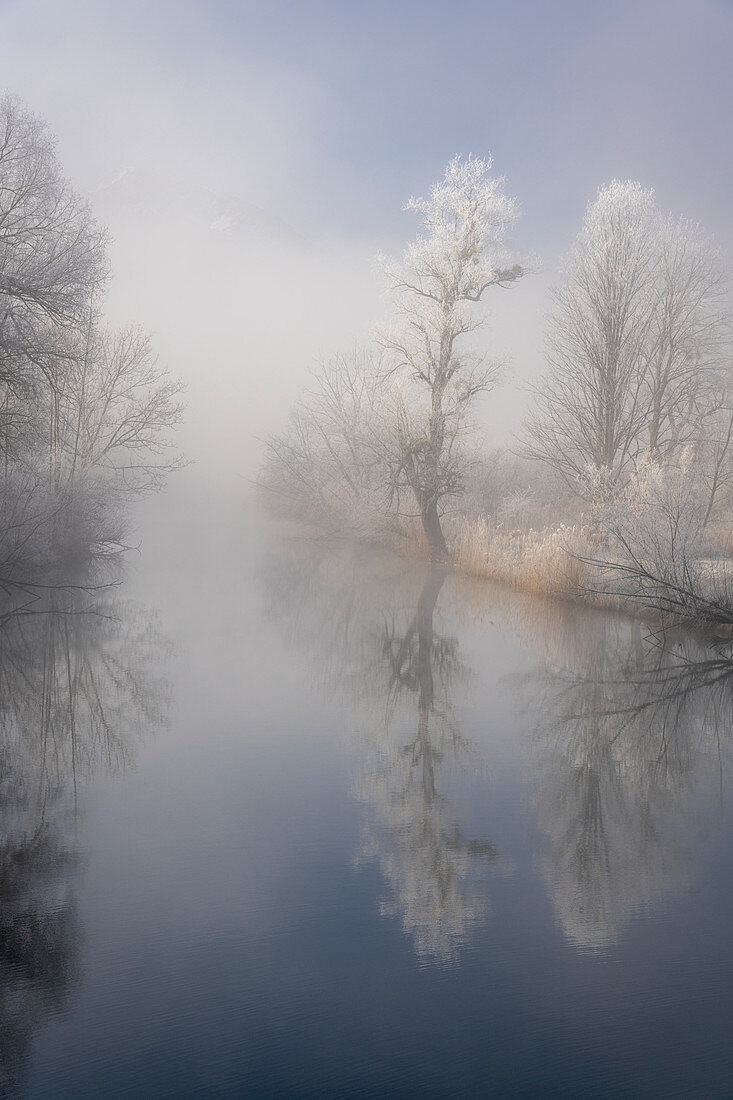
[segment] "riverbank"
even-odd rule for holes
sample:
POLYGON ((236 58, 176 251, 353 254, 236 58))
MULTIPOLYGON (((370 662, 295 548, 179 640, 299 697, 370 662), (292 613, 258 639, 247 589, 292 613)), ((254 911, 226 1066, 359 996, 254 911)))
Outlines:
MULTIPOLYGON (((487 517, 445 517, 444 525, 450 552, 450 566, 466 575, 506 584, 516 590, 623 613, 664 625, 693 625, 727 636, 733 632, 733 559, 729 557, 663 561, 644 560, 629 551, 601 550, 585 525, 566 525, 540 530, 508 530, 487 517)), ((417 527, 400 528, 400 553, 424 557, 426 551, 417 527)))

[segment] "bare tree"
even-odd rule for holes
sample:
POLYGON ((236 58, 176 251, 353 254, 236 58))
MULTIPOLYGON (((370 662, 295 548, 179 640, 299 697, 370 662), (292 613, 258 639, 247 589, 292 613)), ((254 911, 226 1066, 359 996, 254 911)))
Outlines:
POLYGON ((9 428, 21 420, 11 402, 35 383, 37 360, 48 346, 48 336, 60 327, 74 323, 82 317, 92 288, 101 284, 106 276, 105 235, 95 222, 88 207, 62 177, 55 152, 55 143, 45 123, 35 117, 15 96, 0 97, 0 380, 4 427, 2 444, 7 451, 9 428))
POLYGON ((260 483, 278 513, 310 521, 331 529, 352 528, 376 523, 385 514, 387 503, 387 465, 389 421, 385 414, 385 385, 377 356, 371 350, 357 350, 338 355, 321 364, 314 374, 312 384, 293 410, 286 431, 268 438, 266 464, 260 483))
POLYGON ((503 193, 504 180, 491 175, 492 159, 455 158, 448 165, 443 180, 434 186, 428 198, 412 198, 406 206, 421 216, 423 231, 398 262, 381 258, 394 306, 392 322, 379 334, 388 373, 402 379, 402 395, 397 407, 396 424, 397 452, 392 463, 391 486, 396 496, 406 489, 415 500, 432 559, 442 559, 448 554, 441 524, 441 512, 443 500, 460 492, 467 463, 461 445, 475 396, 497 383, 497 367, 465 343, 465 338, 483 323, 477 307, 489 287, 511 285, 524 273, 505 247, 506 233, 517 217, 516 203, 503 193))
POLYGON ((183 409, 180 399, 183 386, 158 360, 153 351, 149 334, 133 324, 116 331, 91 321, 78 337, 70 357, 69 379, 63 402, 63 437, 60 441, 68 485, 72 486, 80 479, 93 473, 106 479, 108 489, 133 495, 160 487, 167 474, 181 465, 182 459, 173 447, 172 433, 181 421, 183 409))
POLYGON ((171 431, 181 419, 180 384, 155 360, 148 335, 131 326, 114 333, 101 320, 101 302, 107 274, 106 234, 95 222, 88 207, 63 178, 49 129, 13 96, 0 97, 0 456, 4 462, 0 487, 0 560, 25 575, 64 557, 72 544, 80 551, 106 541, 116 500, 160 485, 166 473, 181 463, 171 446, 171 431), (97 525, 96 535, 87 520, 97 525))

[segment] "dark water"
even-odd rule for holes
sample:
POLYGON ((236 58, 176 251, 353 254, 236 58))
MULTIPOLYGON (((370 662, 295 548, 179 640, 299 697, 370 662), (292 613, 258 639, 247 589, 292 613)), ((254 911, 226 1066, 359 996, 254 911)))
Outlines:
POLYGON ((438 573, 420 573, 384 557, 267 536, 243 507, 162 500, 146 515, 143 553, 132 558, 125 583, 71 607, 67 596, 42 615, 5 621, 0 638, 2 702, 0 993, 0 1095, 44 1097, 291 1097, 398 1096, 724 1097, 733 1095, 733 885, 733 820, 730 803, 733 667, 726 654, 686 635, 654 639, 632 622, 537 600, 438 573))

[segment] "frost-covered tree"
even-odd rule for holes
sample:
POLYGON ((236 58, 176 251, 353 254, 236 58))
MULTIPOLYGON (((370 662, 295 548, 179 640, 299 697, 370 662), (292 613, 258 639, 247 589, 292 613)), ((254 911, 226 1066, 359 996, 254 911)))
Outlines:
POLYGON ((593 557, 584 560, 599 570, 595 585, 597 591, 621 597, 678 620, 730 624, 733 619, 733 601, 725 569, 719 571, 705 556, 705 524, 709 507, 709 488, 692 449, 686 449, 675 463, 657 463, 648 455, 627 485, 597 512, 598 527, 604 536, 593 557))
POLYGON ((634 457, 643 419, 642 379, 652 323, 649 307, 649 288, 655 277, 656 259, 654 250, 656 211, 652 193, 638 184, 615 182, 603 189, 587 210, 583 226, 566 263, 565 283, 555 294, 547 341, 547 372, 537 385, 535 403, 527 433, 529 453, 555 467, 577 489, 587 496, 589 484, 605 493, 621 477, 634 457))
POLYGON ((497 381, 497 364, 489 362, 465 339, 483 323, 478 307, 489 287, 511 285, 524 273, 506 246, 506 234, 518 216, 516 203, 504 193, 504 180, 491 175, 492 160, 471 157, 450 160, 443 179, 434 186, 427 198, 412 198, 405 207, 421 216, 422 230, 399 261, 380 258, 394 306, 393 315, 380 334, 388 372, 403 384, 395 425, 397 445, 391 468, 391 484, 396 495, 405 490, 414 498, 432 558, 443 558, 447 551, 441 523, 443 501, 461 490, 466 464, 462 441, 475 396, 497 381))
POLYGON ((427 198, 411 199, 405 208, 419 213, 424 228, 399 261, 380 256, 393 306, 389 319, 377 332, 377 349, 334 358, 316 372, 314 383, 295 408, 286 431, 268 440, 268 458, 262 482, 270 500, 287 512, 329 526, 375 529, 391 510, 401 511, 405 496, 421 521, 431 558, 440 560, 448 554, 440 520, 445 500, 463 491, 469 462, 464 444, 474 398, 496 382, 499 370, 467 339, 484 321, 479 305, 490 286, 511 286, 523 273, 505 245, 506 234, 518 215, 514 201, 503 193, 504 180, 491 175, 491 159, 454 158, 427 198))
POLYGON ((694 225, 685 220, 668 217, 659 220, 657 235, 657 276, 651 289, 650 308, 652 319, 650 347, 644 366, 642 402, 649 455, 654 461, 663 461, 678 454, 681 449, 701 441, 701 427, 705 423, 705 435, 721 435, 716 420, 728 421, 730 416, 716 417, 716 412, 730 407, 730 350, 731 320, 727 275, 720 250, 694 225))
POLYGON ((588 207, 583 225, 566 264, 564 285, 555 292, 547 339, 547 371, 535 386, 535 400, 526 431, 526 452, 554 467, 581 496, 606 502, 622 488, 636 465, 648 453, 655 462, 671 460, 692 444, 703 444, 706 426, 714 427, 716 438, 725 443, 726 427, 718 414, 729 405, 726 353, 730 329, 725 274, 719 253, 695 225, 663 216, 651 192, 637 183, 613 181, 588 207))

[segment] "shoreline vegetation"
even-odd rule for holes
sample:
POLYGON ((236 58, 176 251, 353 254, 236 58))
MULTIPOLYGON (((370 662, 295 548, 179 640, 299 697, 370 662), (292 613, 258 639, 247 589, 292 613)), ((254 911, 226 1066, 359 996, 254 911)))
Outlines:
POLYGON ((337 555, 346 547, 359 558, 364 552, 382 555, 429 572, 438 569, 469 584, 487 585, 523 597, 600 613, 609 612, 660 630, 684 629, 706 640, 726 643, 733 640, 733 559, 705 559, 696 563, 699 571, 688 588, 667 578, 649 576, 646 591, 634 592, 622 581, 630 571, 622 561, 612 562, 585 556, 594 549, 587 532, 571 527, 526 532, 504 530, 489 518, 444 517, 444 526, 452 554, 436 563, 427 552, 416 524, 402 521, 369 530, 360 525, 338 529, 310 525, 274 509, 271 497, 266 492, 260 501, 285 538, 319 545, 326 554, 330 546, 337 555))
POLYGON ((703 626, 733 636, 733 559, 702 559, 685 563, 685 569, 657 571, 653 563, 629 557, 605 555, 589 531, 578 527, 551 528, 545 531, 507 532, 493 525, 489 519, 460 520, 456 525, 453 565, 462 573, 498 582, 519 590, 624 613, 663 624, 703 626))
POLYGON ((419 234, 400 259, 378 257, 391 307, 367 345, 320 364, 282 432, 270 438, 258 486, 270 511, 327 534, 347 533, 521 589, 633 613, 659 622, 700 626, 724 636, 733 632, 733 354, 729 277, 720 252, 699 226, 660 211, 653 192, 632 181, 613 181, 589 204, 579 233, 566 258, 546 323, 544 370, 534 383, 521 432, 511 446, 488 450, 476 427, 476 404, 501 383, 505 367, 487 354, 485 301, 530 275, 536 262, 518 255, 507 239, 519 212, 488 159, 454 157, 427 198, 411 199, 405 208, 420 217, 419 234))

